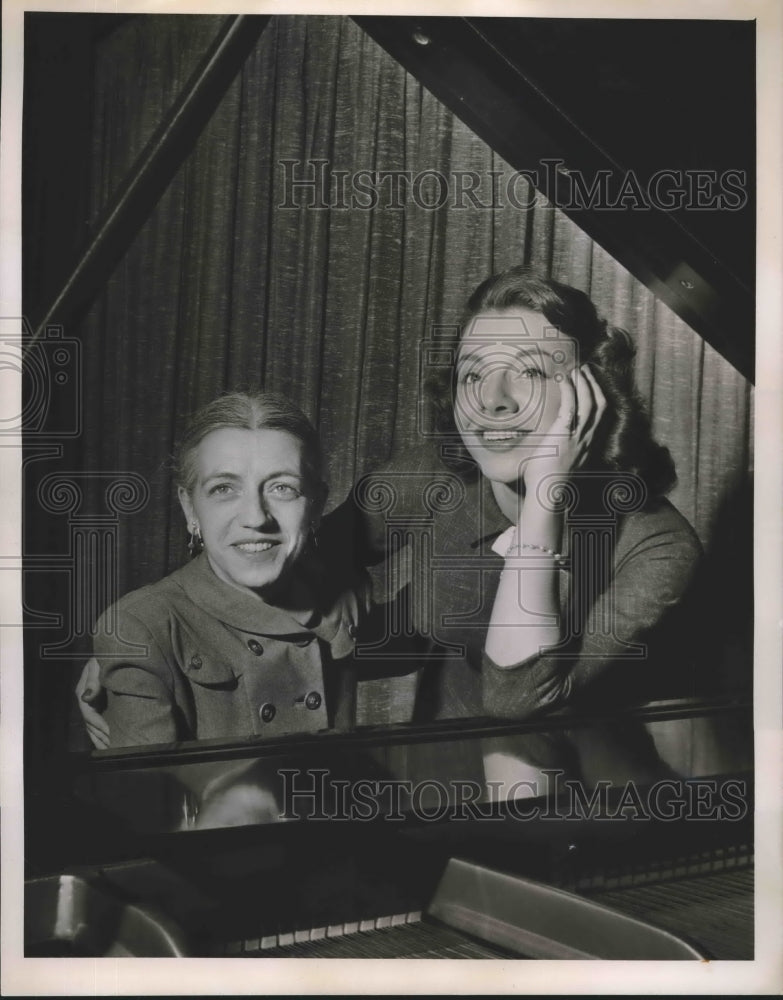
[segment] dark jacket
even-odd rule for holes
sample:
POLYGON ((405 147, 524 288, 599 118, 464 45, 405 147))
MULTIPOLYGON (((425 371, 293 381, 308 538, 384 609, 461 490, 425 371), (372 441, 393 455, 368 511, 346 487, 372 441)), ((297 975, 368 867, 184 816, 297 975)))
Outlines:
POLYGON ((647 499, 631 477, 609 473, 577 480, 579 499, 567 516, 563 547, 567 567, 558 574, 564 641, 558 649, 507 668, 497 667, 483 652, 503 559, 492 546, 510 525, 498 507, 486 478, 468 482, 445 467, 435 451, 422 448, 362 480, 339 515, 346 525, 353 519, 358 561, 379 563, 373 572, 374 600, 397 607, 384 618, 401 624, 396 636, 387 628, 384 647, 390 660, 400 654, 417 658, 422 672, 416 711, 419 719, 488 714, 516 718, 578 702, 606 705, 689 695, 696 624, 685 602, 702 553, 700 543, 689 523, 666 499, 647 499))

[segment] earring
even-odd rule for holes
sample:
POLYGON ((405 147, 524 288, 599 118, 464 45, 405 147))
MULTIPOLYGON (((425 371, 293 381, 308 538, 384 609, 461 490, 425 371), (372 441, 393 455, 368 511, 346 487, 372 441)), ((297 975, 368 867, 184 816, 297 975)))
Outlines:
POLYGON ((312 540, 312 544, 314 549, 318 549, 318 537, 316 531, 316 526, 313 524, 311 524, 310 531, 311 538, 312 540))
POLYGON ((190 525, 189 532, 189 537, 187 546, 191 556, 192 557, 196 556, 203 548, 203 539, 198 524, 194 522, 190 525))

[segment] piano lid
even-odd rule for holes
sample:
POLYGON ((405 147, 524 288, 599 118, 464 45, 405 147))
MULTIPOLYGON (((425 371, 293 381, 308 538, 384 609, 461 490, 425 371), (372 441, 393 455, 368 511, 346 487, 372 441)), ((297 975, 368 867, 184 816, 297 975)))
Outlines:
POLYGON ((517 170, 535 172, 538 188, 751 380, 754 372, 755 179, 755 23, 751 21, 625 20, 538 18, 356 17, 355 21, 517 170))
MULTIPOLYGON (((755 261, 755 21, 538 18, 491 18, 363 16, 352 19, 514 168, 526 173, 539 189, 749 379, 754 375, 755 261)), ((89 302, 156 203, 159 192, 191 148, 178 134, 180 104, 172 109, 93 234, 89 246, 37 325, 36 338, 55 314, 59 319, 89 302)), ((246 58, 248 48, 270 18, 240 16, 230 18, 181 99, 193 112, 193 136, 246 58)), ((96 38, 125 19, 110 15, 90 22, 96 38)))

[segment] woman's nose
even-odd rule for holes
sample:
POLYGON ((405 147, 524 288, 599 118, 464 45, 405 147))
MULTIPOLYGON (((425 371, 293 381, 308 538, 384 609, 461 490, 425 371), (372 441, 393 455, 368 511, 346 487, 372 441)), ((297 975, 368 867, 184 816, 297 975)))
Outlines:
POLYGON ((265 525, 274 520, 266 500, 263 490, 249 491, 244 510, 244 523, 246 527, 257 527, 265 525))
POLYGON ((507 369, 500 369, 485 376, 481 389, 481 405, 484 410, 491 413, 516 413, 519 409, 519 405, 509 383, 508 373, 507 369))

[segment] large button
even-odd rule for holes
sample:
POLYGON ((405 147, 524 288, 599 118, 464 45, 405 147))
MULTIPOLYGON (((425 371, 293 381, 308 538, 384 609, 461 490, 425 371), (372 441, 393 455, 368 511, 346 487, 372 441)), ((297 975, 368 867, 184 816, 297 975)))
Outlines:
POLYGON ((305 699, 305 705, 308 710, 316 710, 320 707, 322 700, 321 696, 317 691, 313 691, 308 693, 305 699))
POLYGON ((270 703, 266 703, 260 707, 259 713, 262 721, 268 723, 272 721, 276 714, 276 707, 270 703))
POLYGON ((294 642, 296 646, 302 648, 309 646, 312 642, 315 636, 306 636, 294 642))
POLYGON ((192 670, 197 670, 201 668, 203 664, 201 657, 197 654, 192 656, 190 660, 190 666, 192 670))
POLYGON ((247 644, 249 649, 257 656, 261 656, 263 653, 263 647, 261 643, 254 639, 250 639, 247 644))

